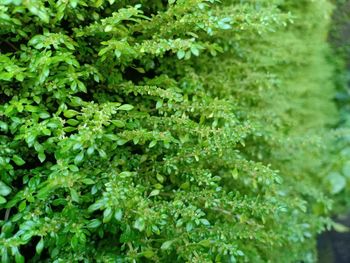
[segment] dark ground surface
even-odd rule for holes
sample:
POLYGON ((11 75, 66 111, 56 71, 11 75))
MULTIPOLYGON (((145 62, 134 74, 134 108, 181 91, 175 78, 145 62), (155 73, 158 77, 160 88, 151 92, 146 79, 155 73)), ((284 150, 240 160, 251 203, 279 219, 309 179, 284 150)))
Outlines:
MULTIPOLYGON (((350 232, 344 233, 340 233, 333 230, 325 233, 319 237, 318 244, 319 263, 350 263, 350 232)), ((346 216, 335 220, 335 221, 347 226, 350 227, 350 215, 346 216)))

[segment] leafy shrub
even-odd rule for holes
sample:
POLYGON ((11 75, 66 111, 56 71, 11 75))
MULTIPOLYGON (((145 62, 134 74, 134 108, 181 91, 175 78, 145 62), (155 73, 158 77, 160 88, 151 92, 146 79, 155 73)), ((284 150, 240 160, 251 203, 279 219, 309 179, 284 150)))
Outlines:
MULTIPOLYGON (((336 4, 336 8, 333 14, 332 25, 329 38, 331 43, 332 51, 330 59, 334 65, 334 80, 337 92, 335 97, 339 110, 339 115, 340 115, 337 132, 340 136, 335 144, 337 151, 340 153, 336 161, 333 166, 332 174, 337 176, 343 183, 347 181, 350 175, 350 164, 349 160, 350 156, 350 140, 349 133, 350 121, 349 117, 350 109, 349 105, 350 105, 349 83, 350 78, 349 69, 350 47, 350 15, 348 11, 350 6, 350 1, 346 0, 333 0, 336 4)), ((350 206, 350 190, 348 186, 336 196, 333 213, 337 214, 342 213, 347 213, 350 206)))
POLYGON ((98 0, 36 1, 2 0, 0 5, 1 41, 0 68, 0 132, 0 194, 1 224, 0 247, 2 262, 160 262, 276 262, 315 261, 315 235, 327 227, 332 195, 342 191, 346 184, 329 175, 333 156, 328 147, 332 142, 326 135, 327 129, 335 123, 337 114, 333 102, 332 65, 325 60, 329 51, 326 40, 332 6, 325 0, 282 0, 225 1, 208 0, 130 1, 98 0))

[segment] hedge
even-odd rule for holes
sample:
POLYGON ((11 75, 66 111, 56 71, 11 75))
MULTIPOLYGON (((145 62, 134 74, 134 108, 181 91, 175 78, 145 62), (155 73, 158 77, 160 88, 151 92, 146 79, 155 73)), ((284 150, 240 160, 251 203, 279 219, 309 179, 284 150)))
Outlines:
MULTIPOLYGON (((350 16, 349 12, 350 2, 349 0, 334 0, 336 7, 333 13, 333 17, 329 36, 329 40, 332 50, 329 61, 332 61, 334 69, 334 81, 336 88, 335 100, 339 109, 339 120, 337 132, 340 136, 336 143, 334 145, 339 154, 337 160, 333 166, 333 173, 336 173, 338 178, 341 176, 349 178, 350 174, 350 139, 349 135, 350 129, 350 95, 349 91, 350 77, 349 71, 350 51, 350 16)), ((350 188, 347 187, 334 197, 334 214, 343 214, 348 212, 350 205, 350 188)))
POLYGON ((1 262, 282 262, 315 262, 316 235, 331 225, 332 197, 343 191, 347 182, 344 176, 332 172, 337 154, 331 151, 333 140, 327 133, 337 122, 337 110, 332 100, 335 90, 332 80, 333 65, 326 58, 331 53, 326 42, 332 8, 327 0, 171 0, 167 1, 99 0, 32 0, 0 0, 0 130, 0 246, 1 262))

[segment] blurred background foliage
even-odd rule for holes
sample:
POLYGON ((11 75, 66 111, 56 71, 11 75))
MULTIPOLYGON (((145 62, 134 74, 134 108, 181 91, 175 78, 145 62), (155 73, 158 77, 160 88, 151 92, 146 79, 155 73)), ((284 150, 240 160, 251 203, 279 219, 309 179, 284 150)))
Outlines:
MULTIPOLYGON (((332 22, 329 35, 329 42, 332 49, 332 53, 329 57, 329 61, 333 62, 334 68, 334 74, 333 78, 336 89, 335 101, 339 110, 339 121, 336 126, 337 130, 336 132, 339 137, 335 144, 336 146, 336 153, 340 153, 338 161, 335 164, 334 170, 338 170, 333 174, 340 178, 339 175, 347 177, 349 176, 350 162, 349 163, 350 141, 349 133, 350 121, 350 92, 349 88, 350 80, 350 1, 346 0, 338 0, 333 2, 334 6, 334 10, 332 18, 332 22)), ((349 187, 345 187, 344 191, 337 195, 337 202, 335 202, 335 213, 345 213, 349 210, 350 201, 349 197, 350 191, 349 187)))
MULTIPOLYGON (((329 37, 329 42, 332 49, 332 52, 328 59, 334 64, 334 73, 333 77, 336 88, 335 103, 336 101, 339 111, 339 121, 336 126, 336 133, 338 137, 334 144, 335 154, 338 154, 339 158, 334 164, 333 176, 338 177, 340 183, 346 180, 340 179, 348 176, 350 166, 349 157, 349 126, 350 102, 349 89, 350 51, 350 1, 346 0, 333 1, 334 9, 329 37)), ((320 235, 318 245, 319 253, 318 262, 323 263, 346 263, 350 261, 350 255, 348 247, 350 240, 350 236, 349 229, 350 225, 349 204, 349 186, 345 185, 343 190, 336 195, 334 199, 333 219, 338 223, 332 231, 328 231, 320 235)))

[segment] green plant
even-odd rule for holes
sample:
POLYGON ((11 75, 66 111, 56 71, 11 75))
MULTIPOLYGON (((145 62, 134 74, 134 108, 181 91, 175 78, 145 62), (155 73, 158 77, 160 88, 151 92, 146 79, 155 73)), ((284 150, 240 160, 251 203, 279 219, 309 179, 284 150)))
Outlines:
POLYGON ((2 262, 160 262, 276 262, 315 261, 315 236, 330 224, 331 197, 345 187, 334 189, 331 180, 326 179, 333 156, 328 147, 332 141, 325 135, 336 120, 337 113, 331 100, 335 92, 331 79, 332 66, 325 58, 329 50, 326 42, 331 6, 327 1, 289 0, 220 1, 214 0, 125 1, 103 0, 36 1, 1 0, 0 5, 1 40, 0 69, 0 142, 0 194, 1 224, 0 247, 2 262))
POLYGON ((350 100, 349 87, 349 73, 350 43, 349 35, 350 23, 350 17, 347 11, 350 6, 350 2, 347 0, 336 0, 332 1, 336 4, 336 8, 333 13, 333 17, 329 37, 329 41, 331 45, 332 49, 329 59, 334 66, 333 77, 337 92, 335 97, 339 111, 340 118, 337 127, 338 140, 334 143, 335 149, 339 154, 336 162, 334 163, 332 171, 328 177, 333 178, 332 181, 336 182, 344 188, 335 198, 335 205, 332 213, 336 214, 347 213, 350 205, 350 196, 349 187, 345 187, 350 176, 349 149, 349 114, 350 110, 349 105, 350 100))

